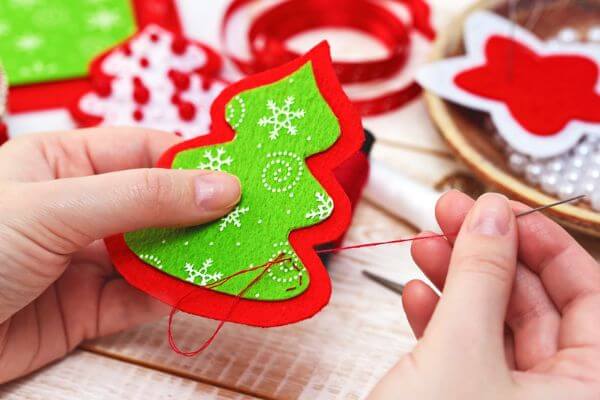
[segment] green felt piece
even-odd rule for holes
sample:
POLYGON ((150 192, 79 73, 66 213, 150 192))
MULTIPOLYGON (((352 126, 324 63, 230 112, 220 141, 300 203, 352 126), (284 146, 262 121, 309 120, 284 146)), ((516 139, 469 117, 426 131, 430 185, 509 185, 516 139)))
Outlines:
POLYGON ((288 299, 301 294, 309 286, 309 275, 287 240, 292 230, 317 224, 330 216, 334 206, 332 200, 311 173, 304 160, 308 157, 324 151, 333 145, 340 135, 340 127, 337 119, 320 93, 313 74, 312 65, 308 63, 287 78, 272 84, 241 93, 230 101, 226 109, 226 119, 236 132, 236 138, 229 143, 184 151, 176 156, 172 168, 222 170, 238 176, 243 186, 243 197, 238 207, 226 217, 207 225, 184 229, 153 229, 127 234, 125 238, 128 245, 145 263, 152 265, 173 276, 203 286, 210 285, 243 270, 256 266, 261 266, 284 252, 293 260, 281 264, 273 265, 257 283, 249 285, 264 269, 242 273, 213 290, 237 296, 249 286, 243 297, 262 301, 288 299))
POLYGON ((89 64, 95 56, 125 39, 136 31, 136 27, 130 0, 0 0, 0 59, 4 65, 11 85, 34 83, 87 76, 89 64))

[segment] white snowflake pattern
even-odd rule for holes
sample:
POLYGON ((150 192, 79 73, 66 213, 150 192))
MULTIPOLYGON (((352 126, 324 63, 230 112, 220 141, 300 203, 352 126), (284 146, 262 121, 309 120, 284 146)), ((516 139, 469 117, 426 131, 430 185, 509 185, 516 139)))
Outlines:
POLYGON ((209 170, 216 171, 221 171, 224 166, 229 166, 233 163, 233 158, 229 156, 225 158, 226 150, 223 148, 217 148, 214 154, 212 150, 206 150, 204 154, 205 162, 201 162, 198 166, 199 169, 209 170))
POLYGON ((221 219, 221 223, 219 225, 219 231, 221 232, 225 230, 227 226, 232 225, 238 228, 242 227, 241 226, 241 216, 245 214, 249 211, 250 207, 244 207, 238 206, 231 212, 227 215, 221 219))
POLYGON ((16 45, 20 50, 25 51, 33 51, 40 47, 42 43, 42 39, 38 36, 33 34, 27 34, 20 37, 16 40, 16 45))
POLYGON ((315 197, 317 201, 317 206, 309 211, 305 216, 308 219, 318 219, 320 222, 330 216, 334 207, 333 199, 324 193, 316 192, 315 197))
POLYGON ((118 23, 120 18, 118 14, 112 11, 104 9, 97 12, 91 16, 88 20, 88 24, 93 28, 101 30, 108 30, 114 27, 118 23))
POLYGON ((205 286, 220 280, 223 276, 221 272, 216 272, 210 273, 209 268, 213 267, 214 261, 210 258, 203 262, 201 267, 197 268, 191 263, 187 263, 184 265, 184 269, 188 275, 186 279, 187 281, 192 283, 196 283, 201 286, 205 286), (201 281, 197 282, 198 278, 201 281))
POLYGON ((290 135, 296 135, 298 132, 297 127, 293 125, 293 121, 304 117, 306 112, 302 109, 296 110, 291 110, 295 100, 294 96, 290 96, 285 99, 283 107, 279 107, 272 99, 267 102, 267 108, 271 111, 271 115, 262 117, 258 122, 258 125, 262 127, 268 126, 272 126, 272 130, 268 133, 271 140, 276 140, 279 136, 281 132, 285 132, 290 135))

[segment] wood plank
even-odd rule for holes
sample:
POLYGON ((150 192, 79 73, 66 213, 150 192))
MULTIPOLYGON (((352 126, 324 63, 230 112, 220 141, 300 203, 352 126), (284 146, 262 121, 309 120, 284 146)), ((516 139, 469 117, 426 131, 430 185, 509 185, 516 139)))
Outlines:
MULTIPOLYGON (((403 313, 400 297, 365 279, 361 274, 363 267, 403 282, 420 274, 410 259, 408 245, 400 245, 382 248, 357 250, 334 257, 329 265, 334 291, 330 304, 319 314, 310 320, 286 327, 266 329, 227 324, 212 345, 202 354, 195 358, 185 358, 174 353, 167 344, 165 320, 88 344, 86 348, 102 354, 115 356, 177 374, 188 374, 202 381, 240 390, 260 397, 284 399, 308 398, 313 399, 363 399, 378 380, 415 342, 403 313)), ((412 235, 413 231, 365 203, 358 208, 354 227, 349 234, 348 243, 372 241, 385 238, 412 235)), ((175 336, 179 345, 187 349, 198 347, 212 332, 217 322, 178 313, 175 324, 175 336)))
POLYGON ((201 398, 220 400, 251 399, 252 397, 220 388, 119 361, 79 350, 66 358, 25 378, 0 387, 0 397, 15 400, 69 400, 76 399, 97 400, 125 399, 138 400, 176 398, 180 400, 201 398))

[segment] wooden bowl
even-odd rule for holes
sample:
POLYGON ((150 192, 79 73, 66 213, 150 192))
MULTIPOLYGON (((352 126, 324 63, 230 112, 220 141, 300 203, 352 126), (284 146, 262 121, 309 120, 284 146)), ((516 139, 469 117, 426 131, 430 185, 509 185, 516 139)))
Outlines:
MULTIPOLYGON (((486 114, 451 103, 430 92, 425 92, 425 99, 430 114, 439 131, 459 158, 485 183, 513 198, 535 207, 556 202, 558 199, 541 191, 513 173, 509 169, 505 155, 500 147, 494 141, 490 132, 485 127, 486 114)), ((542 39, 556 36, 561 29, 568 27, 585 32, 592 26, 600 26, 600 1, 537 0, 519 1, 509 13, 507 1, 493 0, 485 0, 476 4, 452 23, 446 31, 440 33, 434 46, 431 61, 435 61, 448 57, 464 54, 463 39, 463 23, 468 14, 476 10, 488 9, 506 17, 511 14, 512 20, 523 26, 531 23, 529 29, 542 39)), ((576 205, 563 205, 547 210, 548 214, 567 227, 595 236, 600 238, 600 213, 593 210, 586 204, 580 203, 576 205)))

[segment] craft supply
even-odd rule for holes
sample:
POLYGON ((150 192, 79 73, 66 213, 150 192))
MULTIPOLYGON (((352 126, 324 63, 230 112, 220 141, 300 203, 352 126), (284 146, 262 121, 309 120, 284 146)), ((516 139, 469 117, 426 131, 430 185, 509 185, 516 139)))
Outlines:
POLYGON ((585 134, 600 134, 600 96, 595 93, 600 59, 600 52, 588 47, 567 46, 556 42, 544 43, 528 31, 493 13, 480 11, 469 16, 465 23, 465 44, 467 51, 465 55, 442 60, 423 67, 418 74, 418 82, 428 89, 452 101, 473 109, 488 112, 500 135, 516 150, 535 157, 547 157, 563 153, 573 147, 585 134))
MULTIPOLYGON (((321 254, 330 253, 335 253, 341 251, 352 250, 364 248, 384 246, 385 245, 405 243, 443 237, 451 237, 456 236, 458 232, 447 234, 435 234, 413 237, 366 243, 359 244, 329 249, 317 250, 317 253, 321 254)), ((523 212, 516 215, 516 218, 524 217, 533 213, 538 212, 557 207, 564 204, 576 202, 584 198, 585 194, 562 200, 549 204, 537 207, 523 212)))
POLYGON ((362 270, 362 274, 370 280, 384 287, 401 296, 403 293, 404 287, 405 286, 401 284, 388 279, 366 270, 362 270))
POLYGON ((210 108, 214 100, 227 84, 214 77, 221 67, 220 57, 210 48, 164 29, 156 25, 148 25, 139 33, 94 60, 90 68, 92 90, 84 94, 70 109, 73 116, 80 126, 109 125, 137 126, 174 132, 187 139, 208 133, 210 126, 210 108))
POLYGON ((89 61, 98 53, 131 35, 136 29, 130 2, 126 0, 105 0, 101 2, 89 2, 84 5, 65 0, 54 0, 50 2, 24 1, 0 1, 0 55, 9 76, 11 86, 82 77, 86 75, 89 61), (65 51, 65 43, 69 43, 68 51, 65 51))
MULTIPOLYGON (((12 7, 13 4, 22 4, 19 7, 30 7, 19 13, 26 22, 20 22, 17 31, 24 33, 26 46, 28 42, 30 47, 32 42, 40 47, 48 46, 48 51, 43 54, 47 58, 46 63, 40 71, 34 71, 36 64, 31 63, 15 64, 15 68, 28 68, 37 74, 38 72, 45 72, 34 81, 38 83, 11 87, 8 105, 11 114, 70 107, 78 97, 90 89, 90 82, 86 78, 90 61, 103 51, 149 24, 155 24, 178 34, 181 31, 175 0, 106 0, 106 1, 86 2, 84 5, 70 0, 34 1, 4 1, 0 7, 12 7), (83 23, 64 24, 55 24, 65 18, 73 19, 77 21, 95 20, 97 24, 114 24, 122 34, 111 36, 114 38, 109 41, 106 38, 113 28, 106 32, 98 28, 82 28, 83 23), (53 62, 67 63, 67 57, 72 73, 59 73, 51 68, 50 74, 43 71, 53 62), (33 30, 30 23, 34 19, 29 17, 38 13, 50 14, 46 19, 40 17, 40 21, 34 21, 48 26, 33 30), (32 35, 41 37, 32 41, 27 37, 32 35), (85 36, 80 34, 80 30, 85 31, 85 36), (59 16, 52 18, 53 13, 59 16), (80 71, 76 75, 74 72, 76 70, 80 71), (41 36, 47 33, 48 37, 41 36), (85 50, 81 50, 80 47, 85 47, 85 50)), ((9 41, 2 37, 2 25, 12 26, 12 22, 2 20, 12 14, 0 13, 0 46, 12 46, 9 41)), ((37 50, 33 51, 27 57, 36 57, 37 50)))
POLYGON ((283 66, 238 82, 223 91, 212 108, 212 134, 186 142, 168 151, 161 160, 158 167, 201 168, 232 172, 240 178, 243 188, 243 199, 234 211, 219 221, 194 228, 144 231, 107 239, 109 251, 120 273, 133 285, 184 311, 217 319, 265 327, 287 324, 310 317, 327 304, 331 290, 328 276, 314 249, 316 245, 338 239, 345 231, 351 217, 351 205, 332 173, 336 168, 359 150, 363 135, 359 117, 339 86, 329 59, 327 44, 322 44, 303 57, 283 66), (268 271, 251 289, 243 290, 261 271, 261 266, 283 253, 288 254, 290 261, 268 271), (195 289, 194 301, 180 301, 182 294, 195 289), (232 303, 236 303, 235 311, 229 313, 232 303), (210 286, 225 279, 222 285, 210 286))
POLYGON ((415 59, 426 53, 416 47, 427 47, 426 42, 436 36, 429 21, 430 13, 428 5, 422 0, 390 0, 382 1, 360 0, 337 0, 325 2, 316 0, 288 0, 281 2, 273 2, 250 0, 237 0, 232 2, 226 11, 222 27, 222 37, 226 54, 243 73, 250 74, 279 65, 297 56, 287 45, 288 39, 310 30, 328 28, 340 28, 357 30, 376 39, 387 49, 388 55, 379 59, 359 61, 335 61, 336 72, 342 83, 348 83, 345 89, 355 105, 363 115, 374 115, 400 107, 418 96, 421 90, 412 77, 415 59), (404 18, 408 13, 409 21, 404 18), (244 27, 238 26, 245 23, 244 27))
POLYGON ((435 216, 435 205, 442 193, 435 190, 428 186, 419 183, 405 176, 402 172, 393 170, 384 164, 372 159, 369 180, 364 192, 365 198, 390 213, 404 220, 421 230, 434 231, 439 229, 435 216))
POLYGON ((476 11, 462 18, 441 36, 435 48, 435 62, 423 69, 418 78, 430 90, 425 97, 432 117, 451 147, 482 181, 528 204, 538 205, 580 194, 588 194, 581 202, 551 211, 555 218, 568 227, 596 235, 600 234, 600 167, 600 147, 596 144, 600 126, 600 111, 592 106, 600 97, 596 93, 600 52, 596 43, 577 43, 578 38, 592 37, 593 21, 598 10, 592 2, 538 2, 534 9, 499 1, 490 6, 495 12, 476 11), (459 40, 459 29, 464 31, 464 53, 459 40), (576 29, 568 27, 575 21, 583 21, 576 29), (511 9, 514 21, 508 20, 511 9))

